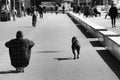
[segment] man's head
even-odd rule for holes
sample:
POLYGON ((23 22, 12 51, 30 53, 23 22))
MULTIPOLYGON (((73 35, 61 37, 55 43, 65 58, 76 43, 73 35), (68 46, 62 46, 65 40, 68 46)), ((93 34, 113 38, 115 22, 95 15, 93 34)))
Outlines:
POLYGON ((23 32, 21 31, 17 31, 16 36, 16 38, 23 38, 23 32))

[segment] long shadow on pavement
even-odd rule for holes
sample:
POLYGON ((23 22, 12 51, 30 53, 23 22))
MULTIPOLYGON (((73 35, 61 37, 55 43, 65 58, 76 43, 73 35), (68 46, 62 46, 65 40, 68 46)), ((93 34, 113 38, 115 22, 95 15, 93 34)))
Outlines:
POLYGON ((76 23, 76 25, 79 29, 85 36, 87 38, 96 38, 90 34, 78 21, 73 18, 68 14, 69 18, 72 20, 75 25, 76 23))
POLYGON ((54 59, 60 61, 67 60, 73 60, 73 58, 71 57, 67 57, 69 58, 56 58, 54 59))
POLYGON ((6 71, 0 71, 0 74, 11 74, 20 73, 15 71, 15 70, 10 70, 6 71))
POLYGON ((35 28, 31 26, 21 26, 23 27, 19 26, 18 28, 35 28))
POLYGON ((107 50, 97 50, 98 53, 106 63, 116 75, 120 80, 120 62, 107 50))
POLYGON ((62 51, 60 51, 36 51, 36 53, 58 53, 62 51))

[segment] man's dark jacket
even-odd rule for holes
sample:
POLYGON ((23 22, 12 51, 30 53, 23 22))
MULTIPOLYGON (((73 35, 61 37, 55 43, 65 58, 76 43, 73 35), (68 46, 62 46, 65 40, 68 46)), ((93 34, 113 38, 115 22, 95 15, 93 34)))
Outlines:
POLYGON ((118 16, 118 11, 116 7, 111 7, 109 11, 109 13, 110 17, 115 18, 118 16))
POLYGON ((17 39, 13 39, 5 43, 5 46, 9 48, 9 53, 11 61, 11 65, 15 67, 24 67, 28 66, 30 58, 31 53, 31 49, 34 45, 35 44, 31 41, 27 39, 18 38, 20 39, 15 38, 17 39))

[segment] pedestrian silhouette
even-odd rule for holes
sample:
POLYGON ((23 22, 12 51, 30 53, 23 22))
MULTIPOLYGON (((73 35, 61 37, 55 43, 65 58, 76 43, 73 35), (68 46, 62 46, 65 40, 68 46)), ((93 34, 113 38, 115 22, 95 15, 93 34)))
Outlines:
POLYGON ((81 49, 79 41, 78 42, 77 37, 73 36, 75 37, 72 37, 72 45, 71 46, 74 57, 74 59, 76 59, 76 55, 75 51, 77 51, 77 59, 79 59, 80 47, 81 49))
POLYGON ((63 4, 62 9, 63 15, 65 12, 65 6, 63 4))
POLYGON ((37 17, 37 12, 35 10, 34 13, 32 15, 32 26, 36 27, 37 17))
POLYGON ((44 12, 43 7, 42 5, 39 5, 38 11, 39 13, 39 17, 42 18, 43 18, 43 10, 44 12))
POLYGON ((12 13, 13 21, 17 20, 15 18, 17 14, 17 12, 15 8, 13 8, 12 13))
POLYGON ((116 6, 115 8, 114 4, 111 4, 111 9, 110 7, 109 13, 111 20, 112 28, 117 26, 115 26, 116 22, 116 17, 118 16, 118 12, 116 6))
POLYGON ((89 15, 90 7, 87 3, 84 7, 84 12, 83 13, 85 17, 88 17, 89 15))
POLYGON ((11 65, 16 68, 16 72, 24 72, 24 68, 28 66, 31 54, 31 49, 34 45, 34 42, 28 39, 24 39, 23 36, 23 35, 22 31, 17 31, 16 36, 16 38, 9 41, 5 43, 5 45, 8 49, 9 47, 9 54, 11 62, 11 65))
POLYGON ((55 13, 58 14, 58 5, 56 5, 55 8, 55 13))
POLYGON ((53 6, 49 7, 51 8, 50 11, 51 9, 51 13, 53 13, 53 6))

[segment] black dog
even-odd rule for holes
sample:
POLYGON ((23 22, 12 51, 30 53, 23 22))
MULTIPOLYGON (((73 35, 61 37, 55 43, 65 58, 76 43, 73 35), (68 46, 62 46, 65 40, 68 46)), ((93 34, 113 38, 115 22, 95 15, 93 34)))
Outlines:
POLYGON ((77 51, 77 59, 79 59, 80 47, 81 49, 79 42, 75 36, 72 38, 72 46, 71 46, 74 57, 74 59, 76 59, 76 55, 75 50, 77 51))

